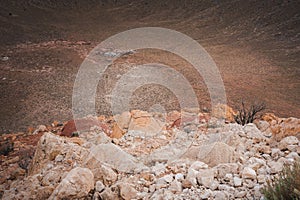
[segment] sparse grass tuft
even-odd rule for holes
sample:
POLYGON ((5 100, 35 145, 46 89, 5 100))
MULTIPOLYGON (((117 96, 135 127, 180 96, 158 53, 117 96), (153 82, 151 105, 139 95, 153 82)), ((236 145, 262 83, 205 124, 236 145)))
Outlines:
POLYGON ((279 175, 280 176, 271 182, 268 182, 268 186, 262 190, 266 200, 300 200, 300 162, 298 159, 293 165, 289 166, 285 166, 283 170, 279 175))

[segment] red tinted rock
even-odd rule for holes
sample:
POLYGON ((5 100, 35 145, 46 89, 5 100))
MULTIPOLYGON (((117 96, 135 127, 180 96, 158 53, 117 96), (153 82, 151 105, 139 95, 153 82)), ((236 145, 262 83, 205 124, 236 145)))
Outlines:
POLYGON ((180 127, 181 123, 181 118, 180 118, 176 120, 175 120, 171 126, 171 128, 177 127, 176 128, 180 127))
POLYGON ((85 118, 83 119, 71 120, 67 122, 62 130, 61 135, 61 136, 72 137, 74 132, 81 131, 87 131, 91 128, 95 126, 99 127, 101 129, 106 133, 109 133, 109 127, 104 124, 101 122, 96 118, 85 118), (76 125, 75 123, 76 120, 76 125))

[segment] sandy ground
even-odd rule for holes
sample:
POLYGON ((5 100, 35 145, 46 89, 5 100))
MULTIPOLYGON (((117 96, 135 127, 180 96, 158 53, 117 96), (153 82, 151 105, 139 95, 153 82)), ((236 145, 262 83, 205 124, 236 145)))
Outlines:
MULTIPOLYGON (((152 1, 71 1, 65 0, 57 2, 49 0, 45 1, 32 0, 28 1, 0 1, 0 57, 0 129, 1 133, 24 131, 30 126, 35 126, 39 124, 49 124, 55 120, 64 121, 72 118, 71 110, 72 106, 72 91, 75 78, 80 65, 89 51, 106 38, 122 31, 138 27, 154 26, 168 28, 179 31, 191 37, 200 43, 213 58, 220 70, 225 86, 228 103, 236 108, 243 98, 246 102, 265 101, 269 112, 273 112, 282 117, 294 116, 300 118, 300 78, 299 57, 300 44, 299 36, 300 28, 299 1, 192 1, 160 1, 156 0, 152 1)), ((180 71, 189 81, 196 92, 201 107, 209 107, 209 95, 201 77, 194 76, 193 71, 185 61, 173 55, 150 50, 122 57, 106 72, 112 86, 117 79, 117 74, 123 73, 132 66, 136 64, 158 61, 168 65, 180 71), (128 69, 124 69, 124 63, 128 63, 128 69)), ((131 108, 147 109, 155 103, 163 104, 168 110, 178 108, 176 100, 169 91, 157 86, 148 86, 137 90, 131 103, 131 108)), ((99 114, 109 114, 109 108, 103 97, 104 92, 100 83, 97 99, 97 110, 99 114)))

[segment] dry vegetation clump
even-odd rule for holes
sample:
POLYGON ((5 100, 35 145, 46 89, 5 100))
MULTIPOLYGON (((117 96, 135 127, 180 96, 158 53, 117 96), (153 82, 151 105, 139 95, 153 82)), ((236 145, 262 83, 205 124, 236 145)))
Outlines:
POLYGON ((251 108, 246 108, 244 101, 242 101, 241 106, 238 110, 237 114, 234 117, 235 122, 239 124, 244 125, 249 123, 253 123, 253 121, 259 117, 258 114, 266 108, 265 103, 259 103, 253 104, 249 107, 251 108))
POLYGON ((266 200, 299 200, 300 198, 300 162, 298 159, 293 165, 289 166, 285 166, 283 170, 279 175, 280 176, 271 182, 268 182, 268 186, 262 190, 266 200))
POLYGON ((10 153, 9 152, 13 151, 14 147, 14 145, 12 141, 10 140, 7 140, 0 142, 0 155, 2 155, 6 156, 10 153))

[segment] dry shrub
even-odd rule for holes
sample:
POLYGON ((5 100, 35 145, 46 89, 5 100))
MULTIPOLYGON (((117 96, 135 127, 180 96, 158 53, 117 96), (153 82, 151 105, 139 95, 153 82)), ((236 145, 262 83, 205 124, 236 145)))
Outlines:
POLYGON ((293 165, 289 166, 286 165, 283 170, 279 175, 280 176, 271 182, 268 182, 268 183, 267 187, 263 189, 263 193, 265 197, 266 200, 300 200, 300 161, 298 160, 299 161, 295 161, 293 165))
POLYGON ((250 123, 253 123, 254 120, 258 118, 258 113, 262 111, 266 108, 265 103, 253 104, 248 108, 245 107, 245 104, 242 100, 241 106, 238 110, 237 114, 233 116, 236 123, 243 125, 250 123))
POLYGON ((5 141, 1 141, 0 144, 0 155, 2 155, 6 156, 10 153, 9 152, 13 151, 14 147, 14 145, 12 141, 11 140, 7 140, 5 141))

